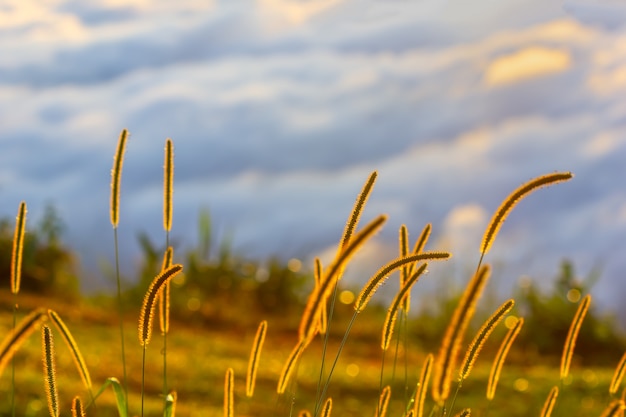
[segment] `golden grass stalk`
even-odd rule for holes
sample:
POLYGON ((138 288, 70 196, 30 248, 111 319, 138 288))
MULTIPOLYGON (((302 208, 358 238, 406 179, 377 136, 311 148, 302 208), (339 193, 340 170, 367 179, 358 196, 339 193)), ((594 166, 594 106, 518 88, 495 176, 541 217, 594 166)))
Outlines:
POLYGON ((525 197, 532 192, 540 188, 557 183, 567 181, 573 177, 572 172, 558 172, 540 176, 529 181, 519 187, 510 194, 502 203, 493 216, 484 234, 481 246, 481 254, 484 255, 488 252, 498 232, 509 213, 521 199, 525 197))
POLYGON ((156 277, 154 279, 144 297, 140 315, 138 330, 140 343, 143 347, 148 344, 151 338, 152 328, 152 322, 154 314, 155 301, 159 292, 163 286, 165 284, 182 270, 182 265, 178 264, 174 264, 167 269, 163 271, 156 277))
POLYGON ((609 386, 609 393, 612 395, 616 394, 618 390, 624 375, 624 372, 626 368, 626 352, 621 358, 614 372, 611 382, 609 386))
MULTIPOLYGON (((170 301, 170 285, 166 283, 163 287, 159 293, 158 297, 159 301, 159 319, 160 329, 162 334, 167 334, 169 331, 169 323, 170 301)), ((169 245, 164 255, 162 266, 162 271, 166 270, 172 265, 173 253, 173 248, 169 245)))
POLYGON ((391 393, 391 387, 388 385, 383 388, 383 389, 379 397, 379 400, 377 410, 377 416, 380 417, 385 417, 386 415, 389 402, 391 393))
POLYGON ((470 417, 471 415, 471 410, 470 408, 466 408, 459 413, 454 416, 457 417, 470 417))
POLYGON ((66 325, 55 311, 48 309, 48 315, 62 336, 70 351, 82 380, 87 389, 91 392, 92 386, 90 375, 85 362, 76 342, 66 325))
POLYGON ((416 272, 411 275, 397 294, 389 307, 383 326, 382 340, 381 345, 383 351, 387 351, 393 334, 393 329, 395 324, 398 310, 402 301, 406 299, 406 294, 408 294, 413 285, 418 281, 421 276, 426 270, 428 264, 425 263, 420 266, 416 272))
POLYGON ((126 142, 128 134, 127 129, 123 129, 119 137, 119 138, 112 171, 110 208, 110 220, 113 228, 117 228, 119 221, 120 183, 126 142))
POLYGON ((23 200, 19 205, 18 214, 16 220, 13 243, 11 262, 11 289, 13 294, 17 294, 20 288, 22 263, 24 238, 25 234, 26 217, 27 209, 26 204, 23 200))
POLYGON ((338 257, 348 244, 351 239, 360 219, 364 207, 368 199, 378 175, 376 171, 373 171, 368 178, 357 198, 354 205, 350 216, 345 226, 340 245, 339 245, 336 257, 338 257))
MULTIPOLYGON (((321 310, 320 308, 319 322, 319 326, 318 330, 320 334, 325 334, 327 330, 328 324, 328 310, 326 305, 326 301, 324 301, 321 310)), ((322 266, 320 258, 315 258, 314 263, 314 270, 315 286, 317 287, 321 286, 322 280, 322 266)))
POLYGON ((332 398, 329 397, 326 401, 323 407, 321 416, 324 417, 329 417, 331 413, 332 409, 332 398))
POLYGON ((277 394, 282 394, 286 391, 287 384, 303 351, 307 344, 307 340, 300 340, 294 348, 288 357, 282 370, 279 379, 277 389, 277 394))
MULTIPOLYGON (((406 225, 402 224, 399 231, 399 257, 402 258, 408 256, 409 249, 409 245, 408 240, 409 240, 408 231, 406 225)), ((409 265, 404 265, 401 270, 400 275, 400 287, 401 289, 409 278, 409 265)), ((405 311, 408 311, 408 306, 409 300, 408 296, 403 301, 401 308, 405 311)))
POLYGON ((228 368, 225 377, 225 383, 224 392, 225 390, 224 399, 224 417, 234 417, 234 373, 233 368, 228 368))
MULTIPOLYGON (((423 229, 413 249, 413 254, 417 254, 422 253, 430 235, 432 227, 429 222, 423 229)), ((410 295, 407 295, 405 300, 401 308, 408 313, 410 306, 410 295)), ((407 266, 407 276, 411 275, 416 264, 412 263, 407 266)))
POLYGON ((71 409, 73 417, 85 417, 86 415, 84 408, 84 406, 80 397, 78 396, 77 396, 73 398, 72 405, 72 409, 71 409))
POLYGON ((366 306, 369 301, 378 288, 382 285, 391 272, 407 264, 420 261, 435 260, 446 260, 450 258, 451 254, 447 252, 436 252, 426 252, 415 255, 411 255, 404 258, 400 258, 390 262, 382 267, 377 272, 367 283, 357 297, 354 306, 357 313, 361 312, 366 306))
POLYGON ((504 362, 513 342, 519 333, 524 323, 524 318, 519 318, 515 324, 507 333, 499 349, 493 362, 488 381, 486 397, 490 402, 494 398, 496 389, 504 362))
POLYGON ((171 231, 173 208, 173 176, 174 172, 173 149, 173 144, 171 139, 167 137, 165 147, 164 176, 164 203, 163 222, 165 231, 171 231))
POLYGON ((248 368, 246 376, 246 394, 248 397, 252 397, 254 392, 256 376, 260 357, 267 330, 267 321, 263 320, 259 325, 253 344, 248 365, 248 368))
POLYGON ((301 341, 311 338, 319 328, 318 323, 321 309, 325 307, 325 301, 337 279, 337 275, 360 247, 373 235, 378 232, 387 219, 386 215, 380 215, 372 221, 353 237, 327 270, 319 286, 314 289, 309 298, 302 316, 299 328, 299 337, 301 341))
POLYGON ((40 308, 35 310, 22 319, 12 331, 5 337, 0 345, 0 376, 5 368, 21 345, 36 328, 45 318, 46 314, 45 310, 40 308))
POLYGON ((490 275, 490 267, 487 265, 483 265, 469 282, 454 312, 451 320, 446 330, 438 355, 437 354, 434 370, 434 378, 432 392, 433 397, 437 403, 442 404, 448 398, 450 391, 450 384, 453 370, 455 369, 463 337, 467 328, 468 324, 474 313, 476 304, 490 275))
POLYGON ((59 417, 59 405, 56 378, 55 355, 53 339, 51 331, 47 325, 42 325, 42 332, 43 365, 45 386, 49 411, 52 417, 59 417))
POLYGON ((429 353, 426 358, 423 365, 415 395, 415 403, 413 409, 415 417, 422 417, 423 413, 427 388, 430 378, 433 363, 434 359, 432 353, 429 353))
POLYGON ((622 399, 618 399, 612 401, 603 411, 600 417, 617 417, 622 415, 624 410, 626 409, 626 405, 622 399))
POLYGON ((507 313, 511 310, 514 305, 514 299, 509 299, 498 308, 483 324, 467 349, 465 357, 462 363, 459 379, 461 381, 467 378, 486 340, 493 331, 497 325, 507 313))
POLYGON ((560 375, 561 380, 565 379, 568 375, 578 334, 585 316, 588 310, 591 299, 591 295, 587 294, 580 303, 569 329, 564 348, 561 360, 560 375))
POLYGON ((302 410, 298 413, 298 417, 311 417, 311 413, 307 410, 302 410))
POLYGON ((540 414, 540 417, 550 417, 558 396, 559 391, 558 386, 553 386, 545 402, 540 414))

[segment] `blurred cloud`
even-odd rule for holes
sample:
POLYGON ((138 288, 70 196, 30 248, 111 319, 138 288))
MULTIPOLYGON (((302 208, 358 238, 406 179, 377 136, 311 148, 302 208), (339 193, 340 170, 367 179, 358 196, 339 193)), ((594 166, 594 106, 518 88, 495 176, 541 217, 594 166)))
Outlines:
MULTIPOLYGON (((182 247, 195 244, 197 211, 208 206, 220 237, 232 233, 235 247, 250 256, 312 257, 333 250, 360 187, 373 169, 381 173, 363 220, 385 211, 390 215, 388 224, 359 261, 369 272, 397 253, 397 229, 405 222, 414 236, 428 221, 433 223, 432 249, 449 241, 460 271, 477 258, 484 224, 503 198, 521 183, 537 175, 558 170, 573 170, 576 179, 525 200, 505 223, 489 259, 507 265, 502 274, 511 286, 521 273, 542 277, 551 274, 562 257, 572 258, 583 273, 601 261, 606 275, 595 290, 613 308, 626 289, 619 283, 626 249, 623 187, 626 128, 626 31, 621 24, 600 24, 602 11, 585 2, 558 4, 521 0, 501 2, 337 0, 228 2, 144 0, 137 2, 60 0, 46 3, 12 0, 0 12, 0 160, 1 214, 12 217, 20 200, 25 199, 34 220, 50 200, 68 221, 68 238, 82 251, 85 268, 96 269, 96 259, 110 254, 108 215, 109 176, 117 138, 122 127, 131 131, 122 183, 121 228, 126 268, 131 269, 138 252, 133 235, 141 229, 161 240, 162 151, 165 137, 173 137, 175 148, 175 201, 173 234, 182 247)), ((370 277, 360 269, 352 275, 354 282, 370 277)), ((621 8, 607 1, 602 7, 621 8)))

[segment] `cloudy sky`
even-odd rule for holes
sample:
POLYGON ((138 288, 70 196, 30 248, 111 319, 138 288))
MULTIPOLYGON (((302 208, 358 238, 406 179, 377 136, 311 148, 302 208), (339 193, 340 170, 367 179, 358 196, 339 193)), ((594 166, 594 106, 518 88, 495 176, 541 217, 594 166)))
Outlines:
MULTIPOLYGON (((313 256, 332 252, 356 196, 371 171, 380 174, 363 219, 385 212, 390 216, 383 232, 365 249, 350 279, 361 280, 396 254, 398 227, 406 223, 413 241, 428 221, 434 226, 429 249, 449 249, 454 253, 453 271, 469 271, 475 266, 482 233, 493 211, 510 191, 536 175, 557 171, 573 171, 575 180, 536 192, 516 208, 504 226, 487 261, 498 265, 497 285, 508 289, 523 273, 548 286, 562 258, 572 259, 581 277, 599 265, 603 276, 593 290, 599 304, 615 310, 626 294, 626 7, 621 1, 461 0, 89 0, 5 0, 0 8, 0 216, 14 217, 21 199, 29 204, 29 221, 36 222, 47 203, 53 203, 67 224, 66 241, 79 250, 89 287, 98 285, 98 263, 112 258, 112 233, 109 221, 109 180, 116 143, 122 127, 130 132, 123 175, 120 232, 125 270, 131 273, 139 260, 136 232, 145 231, 161 242, 163 144, 171 136, 175 146, 175 203, 172 235, 182 250, 197 241, 197 216, 202 207, 210 209, 217 234, 232 233, 235 249, 254 258, 277 254, 285 259, 300 257, 309 263, 313 256)), ((432 265, 429 280, 437 280, 437 265, 432 265)))

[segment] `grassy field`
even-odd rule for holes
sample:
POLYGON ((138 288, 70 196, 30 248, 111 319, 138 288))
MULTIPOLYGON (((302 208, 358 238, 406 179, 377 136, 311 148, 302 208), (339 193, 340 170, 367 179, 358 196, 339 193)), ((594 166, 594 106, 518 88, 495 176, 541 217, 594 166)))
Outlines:
MULTIPOLYGON (((286 395, 276 395, 276 386, 284 361, 296 340, 297 320, 268 317, 268 332, 260 363, 255 396, 249 400, 245 395, 245 374, 256 327, 242 326, 242 322, 233 317, 232 321, 212 326, 190 326, 180 322, 172 322, 168 343, 168 386, 178 393, 176 413, 183 416, 220 416, 224 414, 224 373, 231 366, 235 372, 235 416, 294 416, 302 409, 313 409, 322 353, 320 340, 313 342, 301 359, 297 380, 286 395)), ((539 414, 550 388, 559 384, 558 362, 550 366, 550 360, 535 366, 522 365, 518 359, 524 352, 513 351, 504 369, 495 398, 489 406, 484 396, 492 357, 483 358, 461 388, 454 412, 470 406, 474 415, 509 416, 531 416, 539 414)), ((382 354, 378 341, 383 318, 372 315, 363 320, 358 320, 338 363, 327 395, 334 399, 333 416, 374 416, 380 389, 382 354)), ((21 308, 27 310, 37 305, 52 308, 64 318, 85 358, 95 387, 99 387, 108 377, 114 376, 121 380, 123 373, 120 360, 119 331, 114 314, 105 309, 82 304, 64 305, 61 301, 24 296, 21 308)), ((608 387, 614 369, 574 367, 570 376, 562 387, 553 415, 582 416, 599 415, 609 402, 608 387)), ((16 390, 17 416, 39 416, 48 415, 44 386, 40 335, 34 332, 16 356, 16 390)), ((394 377, 393 365, 394 353, 390 349, 385 360, 384 384, 392 385, 392 397, 387 416, 403 416, 407 398, 414 389, 426 354, 413 340, 408 353, 400 349, 394 377), (408 380, 408 389, 404 385, 405 372, 408 380)), ((62 415, 70 415, 71 400, 76 395, 89 399, 66 345, 58 337, 56 342, 57 374, 62 415)), ((141 350, 137 338, 137 313, 128 315, 125 323, 131 416, 139 414, 141 383, 141 350)), ((146 407, 145 415, 163 415, 161 337, 155 336, 147 350, 146 407)), ((107 389, 98 400, 95 408, 88 409, 88 415, 109 416, 117 415, 113 392, 107 389)), ((9 395, 11 383, 9 366, 0 379, 0 391, 3 397, 0 414, 10 416, 9 395)), ((0 317, 0 327, 4 335, 11 329, 12 316, 6 307, 10 294, 2 293, 4 313, 0 317)), ((330 340, 328 355, 333 358, 340 341, 337 335, 330 340)), ((426 416, 433 405, 432 399, 426 402, 426 416)))

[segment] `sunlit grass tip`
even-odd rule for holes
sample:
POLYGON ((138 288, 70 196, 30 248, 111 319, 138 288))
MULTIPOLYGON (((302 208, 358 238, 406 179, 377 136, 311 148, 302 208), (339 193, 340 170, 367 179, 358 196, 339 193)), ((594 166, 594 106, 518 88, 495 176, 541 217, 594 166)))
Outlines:
POLYGON ((120 190, 121 177, 125 150, 128 133, 127 129, 123 129, 119 137, 112 171, 111 189, 110 210, 110 220, 113 228, 117 228, 119 221, 119 212, 120 190))
POLYGON ((381 344, 382 350, 387 350, 389 346, 393 333, 393 329, 395 324, 398 310, 403 300, 405 300, 412 287, 419 279, 423 275, 427 268, 428 263, 425 263, 420 266, 416 272, 411 275, 394 298, 388 310, 383 326, 382 340, 381 344))
POLYGON ((569 329, 565 343, 561 360, 560 375, 561 380, 565 379, 568 376, 576 342, 581 326, 589 307, 591 300, 591 295, 588 295, 583 298, 579 305, 569 329))
POLYGON ((484 256, 489 250, 498 232, 509 213, 517 204, 520 200, 532 192, 540 188, 550 185, 569 180, 573 177, 572 172, 558 172, 540 176, 525 183, 512 192, 502 203, 493 216, 484 234, 480 251, 484 256))
POLYGON ((514 299, 509 299, 498 308, 483 324, 467 349, 465 357, 462 363, 459 379, 462 380, 466 379, 470 372, 485 342, 497 325, 507 313, 511 310, 514 305, 514 299))
POLYGON ((600 417, 616 417, 623 416, 623 412, 626 408, 626 405, 622 399, 618 399, 612 401, 603 411, 600 417))
POLYGON ((151 338, 152 328, 152 322, 154 314, 155 301, 159 292, 165 284, 179 273, 182 269, 182 265, 178 264, 174 264, 167 269, 163 271, 156 277, 154 279, 144 297, 143 303, 140 312, 140 316, 138 329, 140 345, 144 346, 148 344, 151 338))
POLYGON ((425 403, 426 396, 428 385, 430 379, 433 361, 434 361, 434 357, 432 353, 429 353, 426 358, 423 365, 417 387, 415 397, 415 401, 413 409, 413 413, 415 417, 422 417, 425 403))
POLYGON ((493 400, 503 365, 507 355, 515 339, 519 333, 524 323, 524 318, 518 318, 514 325, 507 333, 501 344, 493 362, 488 381, 486 397, 489 401, 493 400))
POLYGON ((455 369, 462 341, 469 322, 473 316, 476 304, 490 276, 490 267, 484 264, 474 275, 468 284, 456 308, 445 332, 443 340, 435 361, 432 391, 433 397, 437 403, 442 404, 448 398, 450 391, 450 386, 453 370, 455 369))
POLYGON ((388 385, 383 388, 383 389, 379 397, 379 400, 377 410, 377 416, 380 417, 385 417, 387 412, 389 402, 391 394, 391 387, 388 385))
POLYGON ((351 239, 354 232, 358 224, 364 207, 372 190, 378 175, 377 171, 373 171, 368 178, 357 198, 343 232, 342 239, 337 252, 337 257, 346 246, 351 239))
POLYGON ((248 397, 252 397, 254 392, 256 376, 261 353, 267 330, 267 321, 263 320, 259 325, 256 333, 251 352, 246 377, 246 394, 248 397))
POLYGON ((277 389, 277 394, 283 394, 285 391, 290 378, 303 351, 306 346, 306 341, 301 340, 293 349, 287 359, 280 374, 277 389))
POLYGON ((165 145, 164 178, 164 205, 163 220, 164 228, 167 232, 171 230, 173 211, 173 184, 174 166, 173 143, 171 139, 167 137, 165 145))
POLYGON ((18 294, 20 287, 22 263, 23 249, 25 234, 26 217, 27 211, 26 203, 22 201, 19 206, 18 213, 16 220, 12 250, 11 265, 11 290, 13 294, 18 294))
POLYGON ((425 252, 415 255, 411 255, 404 258, 400 258, 392 261, 380 268, 369 280, 358 295, 354 304, 354 308, 357 312, 361 312, 365 308, 369 301, 377 290, 385 281, 389 274, 407 264, 415 262, 433 260, 446 260, 450 258, 451 254, 447 252, 434 252, 425 252))
POLYGON ((84 417, 86 416, 84 406, 80 397, 78 396, 77 396, 73 398, 72 405, 72 409, 71 409, 73 417, 84 417))
POLYGON ((91 391, 92 387, 91 378, 85 362, 76 342, 69 330, 63 321, 55 311, 48 309, 48 315, 55 326, 61 334, 70 351, 82 380, 88 390, 91 391))
POLYGON ((56 377, 55 352, 52 334, 50 328, 46 325, 42 325, 42 341, 43 359, 44 379, 49 411, 52 417, 59 417, 59 404, 56 377))
POLYGON ((540 417, 550 417, 556 402, 559 392, 558 386, 553 386, 541 410, 540 417))
POLYGON ((224 395, 224 417, 234 417, 234 373, 233 368, 228 368, 225 376, 224 395))
MULTIPOLYGON (((170 285, 166 283, 159 292, 158 300, 159 310, 159 321, 160 329, 162 334, 167 334, 169 330, 170 302, 170 285)), ((172 265, 173 255, 173 248, 169 245, 163 257, 162 267, 162 271, 167 270, 172 265)))
POLYGON ((320 285, 315 287, 309 297, 300 321, 299 330, 299 337, 301 341, 311 339, 319 329, 319 317, 321 309, 325 308, 326 300, 338 278, 338 275, 345 265, 362 245, 380 229, 387 219, 386 215, 380 215, 370 222, 351 239, 348 244, 335 259, 331 265, 324 274, 320 285))
POLYGON ((331 415, 332 407, 332 398, 329 397, 325 402, 324 407, 323 405, 321 416, 324 417, 328 417, 331 415))
POLYGON ((6 366, 19 348, 28 337, 46 317, 46 311, 41 308, 33 311, 25 317, 16 325, 15 329, 6 336, 5 337, 0 345, 0 374, 1 376, 6 366))
POLYGON ((626 353, 624 353, 619 362, 614 372, 611 382, 609 386, 609 393, 614 396, 618 390, 624 375, 624 372, 626 368, 626 353))

